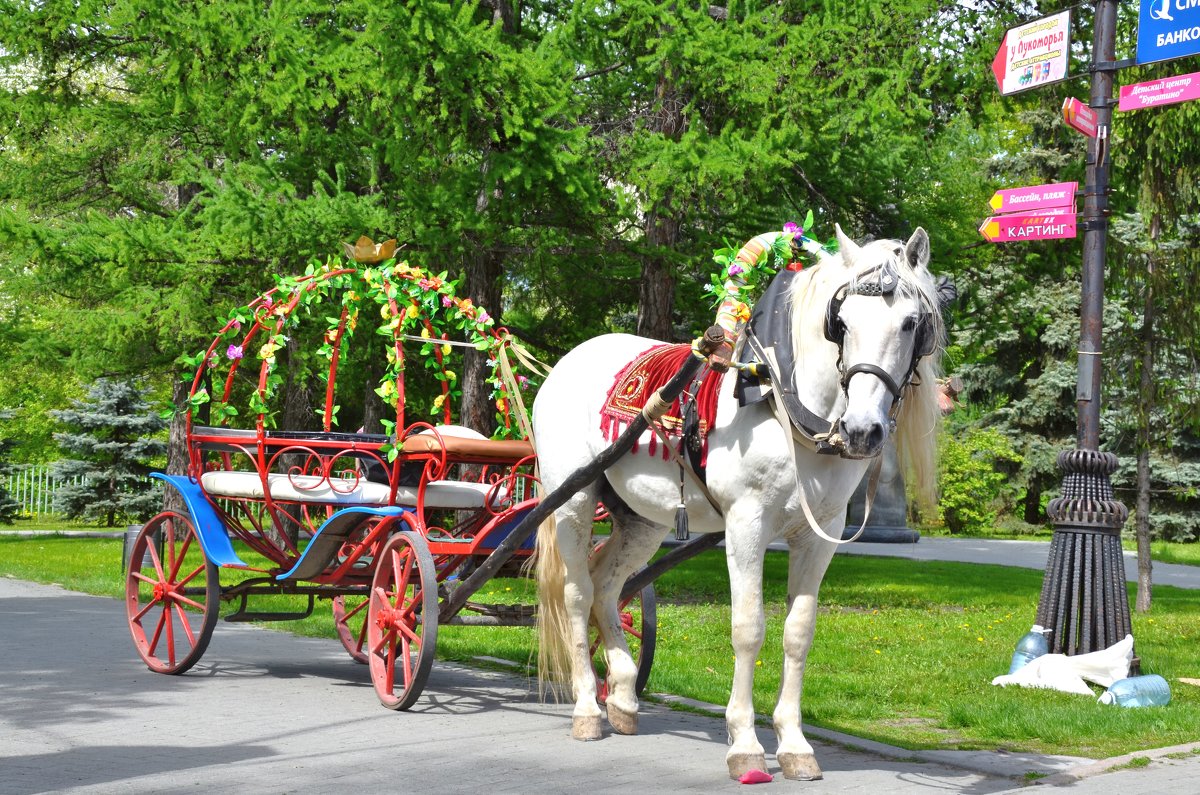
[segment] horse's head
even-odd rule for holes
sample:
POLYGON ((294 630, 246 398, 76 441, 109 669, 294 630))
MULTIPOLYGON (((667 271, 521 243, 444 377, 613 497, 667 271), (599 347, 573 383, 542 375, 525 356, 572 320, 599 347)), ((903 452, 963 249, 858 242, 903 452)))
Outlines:
POLYGON ((838 347, 838 368, 846 405, 836 429, 841 438, 843 456, 858 458, 877 456, 896 426, 901 404, 911 396, 915 384, 933 389, 934 364, 920 374, 921 364, 937 351, 943 332, 934 281, 927 267, 931 255, 928 234, 919 227, 907 242, 881 239, 859 247, 837 227, 840 256, 829 263, 835 271, 831 278, 839 283, 827 302, 824 324, 825 338, 838 347))

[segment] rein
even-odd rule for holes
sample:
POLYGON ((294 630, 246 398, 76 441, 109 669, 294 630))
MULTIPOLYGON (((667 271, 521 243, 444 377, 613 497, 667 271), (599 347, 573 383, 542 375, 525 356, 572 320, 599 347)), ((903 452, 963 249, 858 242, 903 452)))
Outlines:
MULTIPOLYGON (((845 367, 843 361, 844 328, 838 318, 841 303, 852 294, 883 297, 893 293, 900 280, 890 263, 884 263, 846 282, 835 291, 826 307, 825 336, 838 347, 837 367, 843 392, 848 394, 849 380, 860 373, 879 378, 893 398, 888 414, 890 424, 889 433, 894 433, 905 388, 912 384, 920 360, 931 352, 927 317, 920 317, 914 339, 913 356, 902 383, 897 383, 887 371, 875 364, 862 362, 845 367), (861 279, 878 274, 877 278, 866 282, 861 279)), ((803 405, 792 382, 781 383, 780 370, 773 346, 763 346, 748 326, 744 332, 746 342, 757 362, 735 366, 769 380, 771 387, 768 399, 778 422, 786 430, 793 460, 797 442, 818 454, 855 458, 847 453, 846 443, 838 431, 841 417, 829 420, 803 405)), ((813 515, 797 468, 795 472, 798 495, 805 517, 813 531, 825 541, 840 545, 857 540, 865 530, 876 493, 882 466, 882 455, 876 454, 869 465, 867 490, 862 524, 851 538, 835 539, 827 534, 813 515)))

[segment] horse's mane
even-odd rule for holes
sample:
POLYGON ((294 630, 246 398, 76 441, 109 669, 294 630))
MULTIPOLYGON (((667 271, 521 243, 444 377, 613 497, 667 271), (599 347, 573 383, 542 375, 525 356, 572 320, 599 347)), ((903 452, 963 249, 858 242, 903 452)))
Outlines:
MULTIPOLYGON (((941 418, 937 386, 945 331, 933 278, 925 268, 913 269, 904 255, 904 242, 894 240, 879 240, 862 246, 853 263, 852 288, 861 274, 889 259, 899 277, 898 294, 916 300, 929 319, 936 344, 933 354, 922 358, 910 384, 904 388, 896 435, 897 452, 909 485, 913 490, 922 510, 934 510, 937 498, 937 434, 941 418)), ((807 344, 826 343, 822 331, 827 303, 836 289, 848 280, 840 253, 835 255, 822 254, 818 263, 804 270, 794 281, 790 298, 791 325, 794 349, 798 356, 807 344)))

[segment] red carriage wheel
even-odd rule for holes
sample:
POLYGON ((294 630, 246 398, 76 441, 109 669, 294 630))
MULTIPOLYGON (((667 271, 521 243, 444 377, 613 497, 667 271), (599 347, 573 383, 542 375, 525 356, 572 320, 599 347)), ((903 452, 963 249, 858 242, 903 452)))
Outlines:
MULTIPOLYGON (((647 684, 653 663, 656 645, 657 624, 656 597, 653 584, 648 584, 639 593, 620 603, 618 607, 621 622, 631 653, 636 661, 638 670, 635 682, 635 692, 640 698, 647 684)), ((591 639, 590 650, 597 679, 597 690, 602 704, 605 700, 607 693, 606 671, 607 667, 598 632, 594 626, 590 630, 591 639)))
POLYGON ((433 559, 423 538, 416 532, 407 530, 396 533, 384 548, 376 567, 369 598, 367 633, 368 664, 376 692, 383 706, 396 710, 409 709, 421 693, 433 663, 437 633, 438 602, 436 573, 433 559))
POLYGON ((126 583, 126 606, 130 629, 138 653, 152 671, 168 674, 180 674, 192 667, 203 654, 209 642, 219 613, 220 591, 217 567, 206 558, 195 530, 188 518, 178 513, 164 511, 147 522, 137 536, 132 548, 126 583))
POLYGON ((359 595, 338 595, 332 598, 332 609, 336 633, 343 646, 355 662, 367 665, 368 657, 366 652, 368 611, 368 597, 359 595))

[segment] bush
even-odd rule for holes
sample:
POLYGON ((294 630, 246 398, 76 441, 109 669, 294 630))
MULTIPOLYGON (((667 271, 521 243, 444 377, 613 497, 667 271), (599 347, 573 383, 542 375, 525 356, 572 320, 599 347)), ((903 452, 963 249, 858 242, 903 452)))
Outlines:
POLYGON ((994 429, 982 428, 969 428, 958 434, 943 434, 941 440, 939 483, 941 495, 939 505, 944 525, 952 533, 984 534, 991 531, 995 525, 998 507, 1011 502, 1016 493, 1010 477, 1004 470, 1019 465, 1022 461, 1006 437, 994 429))

